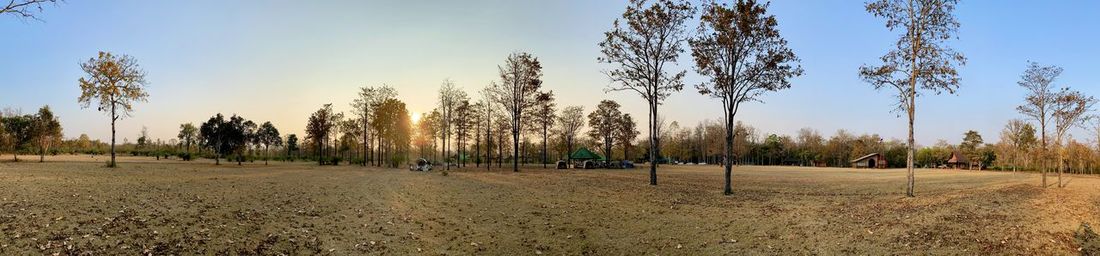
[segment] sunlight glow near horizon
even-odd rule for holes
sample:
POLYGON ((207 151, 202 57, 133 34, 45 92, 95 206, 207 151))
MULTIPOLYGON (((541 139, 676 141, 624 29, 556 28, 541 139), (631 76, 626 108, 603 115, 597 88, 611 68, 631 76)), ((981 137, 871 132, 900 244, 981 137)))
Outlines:
MULTIPOLYGON (((448 77, 475 99, 480 89, 498 78, 497 67, 511 51, 529 51, 543 62, 546 89, 555 91, 558 107, 580 105, 590 112, 601 99, 615 99, 644 125, 645 102, 630 92, 602 92, 609 82, 600 71, 610 66, 595 63, 602 34, 625 9, 625 1, 473 1, 449 2, 389 1, 149 1, 123 0, 105 2, 72 1, 44 9, 41 23, 0 16, 0 31, 15 37, 0 41, 0 107, 14 107, 28 114, 48 103, 60 117, 67 139, 85 133, 94 138, 109 140, 109 121, 100 111, 79 108, 77 79, 82 76, 78 64, 101 50, 134 56, 148 73, 150 102, 136 104, 133 116, 119 121, 119 140, 134 140, 143 126, 148 126, 153 138, 174 139, 180 123, 201 123, 216 113, 237 114, 258 122, 271 121, 285 134, 302 134, 308 115, 329 102, 337 111, 347 111, 358 87, 388 84, 396 88, 411 112, 420 115, 433 109, 440 81, 448 77)), ((953 47, 968 56, 968 64, 960 68, 962 85, 957 95, 928 95, 918 98, 916 134, 919 143, 929 145, 941 139, 957 143, 966 130, 978 130, 988 142, 995 142, 1005 121, 1023 117, 1013 109, 1023 101, 1023 91, 1015 84, 1029 60, 1066 68, 1058 82, 1093 96, 1100 95, 1097 60, 1100 50, 1091 44, 1100 39, 1094 28, 1100 24, 1100 1, 1029 2, 1017 1, 960 2, 958 16, 962 26, 953 47)), ((793 80, 793 88, 763 96, 764 103, 746 103, 737 118, 765 133, 792 134, 801 127, 812 127, 827 137, 842 128, 854 133, 876 133, 888 138, 904 138, 905 122, 891 111, 891 91, 876 91, 856 76, 859 65, 874 62, 891 47, 897 34, 886 30, 881 20, 866 13, 860 1, 774 1, 768 11, 777 16, 782 33, 802 62, 806 75, 793 80)), ((718 101, 698 94, 691 86, 703 80, 691 71, 690 55, 684 54, 674 70, 689 70, 685 90, 668 98, 660 113, 688 128, 703 120, 720 120, 718 101)), ((1087 132, 1076 130, 1079 139, 1090 137, 1087 132)))

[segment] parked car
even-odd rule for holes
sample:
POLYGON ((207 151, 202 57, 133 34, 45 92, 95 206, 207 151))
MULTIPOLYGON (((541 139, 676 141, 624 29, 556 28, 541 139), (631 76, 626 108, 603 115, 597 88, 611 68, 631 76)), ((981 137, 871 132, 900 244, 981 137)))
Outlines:
POLYGON ((635 167, 634 163, 628 160, 624 160, 620 162, 620 167, 623 169, 634 169, 635 167))
POLYGON ((566 161, 557 161, 556 165, 556 169, 568 169, 568 163, 567 165, 566 161))
POLYGON ((578 163, 574 165, 574 168, 579 169, 593 169, 598 168, 598 164, 595 162, 590 160, 586 160, 582 162, 578 162, 578 163))
POLYGON ((432 169, 432 165, 428 160, 421 158, 417 160, 415 165, 410 165, 410 171, 431 171, 432 169))

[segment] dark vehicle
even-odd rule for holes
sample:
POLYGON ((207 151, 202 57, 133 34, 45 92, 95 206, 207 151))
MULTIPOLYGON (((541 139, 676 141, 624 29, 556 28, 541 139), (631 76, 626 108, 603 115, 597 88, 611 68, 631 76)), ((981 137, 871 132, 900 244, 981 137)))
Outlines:
POLYGON ((626 160, 624 160, 620 162, 620 167, 623 169, 634 169, 635 167, 635 166, 633 162, 626 160))

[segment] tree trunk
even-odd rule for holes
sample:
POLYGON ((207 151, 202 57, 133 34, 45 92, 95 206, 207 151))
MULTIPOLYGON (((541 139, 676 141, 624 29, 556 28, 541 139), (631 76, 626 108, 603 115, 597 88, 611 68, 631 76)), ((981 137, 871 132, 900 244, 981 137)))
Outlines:
MULTIPOLYGON (((117 167, 116 160, 115 144, 116 140, 116 120, 118 119, 116 111, 116 104, 112 102, 111 107, 111 149, 110 147, 111 153, 111 158, 109 166, 112 168, 117 167)), ((16 158, 17 162, 19 160, 16 158)), ((112 99, 113 102, 113 96, 112 99)))
POLYGON ((519 149, 520 151, 519 142, 519 128, 520 130, 519 124, 518 117, 517 120, 512 122, 515 124, 512 132, 513 136, 513 172, 519 172, 518 166, 519 162, 519 149))
POLYGON ((906 165, 907 171, 907 178, 906 195, 909 197, 914 197, 915 175, 914 165, 915 143, 914 135, 915 101, 915 80, 911 80, 911 91, 908 100, 908 123, 907 156, 907 161, 906 165))
MULTIPOLYGON (((725 184, 723 194, 726 195, 732 195, 731 178, 733 153, 734 131, 733 116, 728 116, 725 124, 726 136, 725 146, 724 169, 725 173, 724 178, 725 184)), ((730 111, 728 106, 726 111, 730 111)))
POLYGON ((657 123, 657 113, 656 98, 651 96, 649 99, 650 117, 649 127, 650 139, 650 185, 657 185, 657 159, 659 144, 656 138, 659 135, 655 134, 657 123))
POLYGON ((542 159, 543 169, 547 169, 547 132, 548 128, 545 122, 544 124, 543 134, 542 151, 542 159))

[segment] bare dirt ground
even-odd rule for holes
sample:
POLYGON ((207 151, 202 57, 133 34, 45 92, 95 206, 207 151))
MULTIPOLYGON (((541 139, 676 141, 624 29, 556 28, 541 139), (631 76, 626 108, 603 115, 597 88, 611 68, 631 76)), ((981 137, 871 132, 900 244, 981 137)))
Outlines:
POLYGON ((904 171, 782 167, 735 167, 733 196, 721 196, 721 169, 716 166, 661 166, 658 186, 649 186, 646 170, 545 170, 534 166, 518 173, 469 168, 444 176, 438 171, 425 173, 354 166, 320 167, 304 163, 254 163, 213 165, 212 161, 186 162, 123 157, 120 169, 103 168, 105 156, 47 157, 47 162, 0 162, 0 254, 384 254, 413 255, 464 254, 570 254, 670 254, 679 255, 766 254, 1045 254, 1064 255, 1081 254, 1074 233, 1082 222, 1100 224, 1100 177, 1068 176, 1068 188, 1040 188, 1038 175, 966 171, 919 170, 916 199, 903 197, 904 171))

